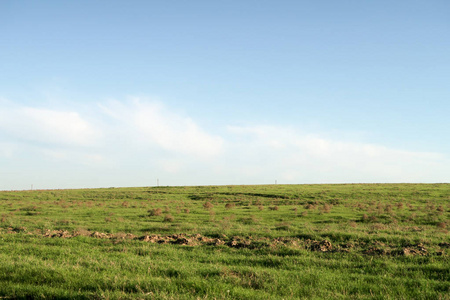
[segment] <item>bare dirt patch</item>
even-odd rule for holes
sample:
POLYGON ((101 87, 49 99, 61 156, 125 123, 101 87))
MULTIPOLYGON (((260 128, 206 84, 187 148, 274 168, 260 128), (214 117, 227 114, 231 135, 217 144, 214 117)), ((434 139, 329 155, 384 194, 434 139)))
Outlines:
POLYGON ((242 248, 253 249, 286 247, 293 249, 302 249, 317 252, 340 252, 345 253, 354 252, 366 255, 397 256, 409 256, 446 255, 446 248, 450 248, 450 243, 444 242, 435 245, 431 248, 427 248, 421 243, 418 244, 404 245, 400 248, 394 245, 390 245, 377 241, 367 244, 363 242, 335 244, 328 240, 320 240, 304 239, 296 237, 284 237, 270 238, 266 237, 238 236, 228 237, 224 235, 220 237, 210 237, 199 234, 186 234, 182 233, 178 234, 164 235, 156 234, 139 236, 128 233, 105 233, 96 231, 92 232, 87 230, 76 230, 72 232, 65 230, 49 230, 30 232, 24 227, 10 227, 5 230, 0 228, 0 234, 23 234, 39 236, 46 238, 74 238, 78 236, 82 236, 99 239, 106 239, 111 240, 115 243, 119 243, 127 240, 138 240, 143 242, 161 244, 171 244, 185 246, 225 246, 238 249, 242 248))

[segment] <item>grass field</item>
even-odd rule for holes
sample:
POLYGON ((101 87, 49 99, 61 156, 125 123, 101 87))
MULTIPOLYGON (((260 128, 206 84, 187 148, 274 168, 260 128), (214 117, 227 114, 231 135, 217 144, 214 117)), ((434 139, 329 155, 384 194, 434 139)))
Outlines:
POLYGON ((272 185, 248 186, 162 187, 0 192, 0 298, 5 299, 28 298, 62 299, 330 299, 450 299, 450 220, 450 184, 349 184, 345 185, 272 185))

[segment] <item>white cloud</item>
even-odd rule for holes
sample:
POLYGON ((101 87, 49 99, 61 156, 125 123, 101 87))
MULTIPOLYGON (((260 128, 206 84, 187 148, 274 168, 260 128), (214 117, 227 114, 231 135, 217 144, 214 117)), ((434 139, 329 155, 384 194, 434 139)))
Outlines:
POLYGON ((209 134, 197 125, 193 120, 170 111, 163 105, 159 102, 142 100, 135 98, 125 104, 117 102, 112 102, 101 105, 103 112, 120 124, 120 128, 126 128, 126 133, 129 137, 133 138, 133 142, 139 141, 142 144, 155 145, 165 150, 175 154, 192 155, 203 158, 211 158, 220 154, 222 150, 223 138, 209 134))
POLYGON ((89 146, 95 144, 100 134, 89 122, 81 117, 78 112, 70 111, 61 111, 22 106, 3 107, 0 113, 0 130, 8 134, 16 139, 41 142, 51 144, 61 144, 73 146, 89 146))
MULTIPOLYGON (((325 138, 321 136, 303 132, 294 127, 268 126, 227 126, 227 134, 220 136, 209 132, 192 119, 156 101, 136 98, 125 101, 109 101, 83 109, 65 109, 58 110, 16 105, 0 100, 0 157, 5 163, 3 172, 17 172, 17 181, 23 182, 25 177, 35 182, 33 178, 41 178, 49 187, 72 187, 77 182, 77 187, 90 186, 138 185, 152 183, 156 177, 166 184, 231 184, 272 183, 276 180, 280 183, 327 183, 372 182, 441 182, 450 181, 448 171, 450 164, 449 158, 442 154, 401 150, 379 145, 348 140, 325 138), (21 163, 23 169, 18 168, 17 162, 21 163), (58 186, 52 185, 52 182, 59 182, 58 186), (33 169, 35 173, 29 173, 28 169, 33 169)), ((10 179, 5 177, 0 180, 6 188, 10 179)))
POLYGON ((259 173, 261 178, 265 175, 267 178, 280 179, 290 183, 307 182, 319 183, 324 182, 427 182, 449 180, 449 175, 446 176, 445 168, 450 167, 450 160, 442 154, 436 153, 416 152, 393 149, 379 145, 345 141, 338 141, 307 134, 297 133, 294 129, 273 126, 233 127, 227 128, 235 137, 234 142, 230 143, 230 150, 240 163, 234 165, 237 173, 250 174, 249 170, 254 170, 259 173))

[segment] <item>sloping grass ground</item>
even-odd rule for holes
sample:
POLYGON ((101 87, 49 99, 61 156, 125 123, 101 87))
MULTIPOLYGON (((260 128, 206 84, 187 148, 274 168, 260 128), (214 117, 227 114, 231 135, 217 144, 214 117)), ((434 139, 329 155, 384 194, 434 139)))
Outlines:
POLYGON ((120 299, 324 299, 450 299, 449 219, 450 213, 450 184, 358 184, 354 185, 287 185, 136 188, 0 192, 0 296, 7 299, 23 298, 120 299))

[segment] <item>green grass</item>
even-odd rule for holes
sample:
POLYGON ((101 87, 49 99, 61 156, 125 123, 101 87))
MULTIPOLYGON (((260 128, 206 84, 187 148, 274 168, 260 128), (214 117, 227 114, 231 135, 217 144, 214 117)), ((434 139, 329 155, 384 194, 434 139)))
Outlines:
POLYGON ((0 192, 0 297, 9 299, 22 298, 137 299, 325 299, 450 299, 450 263, 449 256, 450 184, 350 184, 346 185, 284 185, 128 188, 0 192), (145 236, 155 237, 154 243, 142 240, 145 236))

